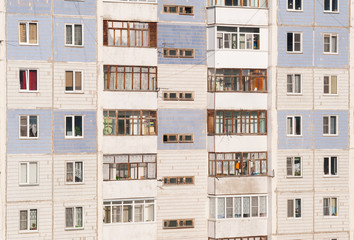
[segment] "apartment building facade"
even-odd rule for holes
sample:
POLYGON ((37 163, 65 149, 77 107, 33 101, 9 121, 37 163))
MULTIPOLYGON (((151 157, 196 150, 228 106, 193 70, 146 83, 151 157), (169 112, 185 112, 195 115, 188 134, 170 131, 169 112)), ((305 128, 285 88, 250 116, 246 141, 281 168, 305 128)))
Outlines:
POLYGON ((5 0, 0 7, 0 31, 0 72, 5 72, 1 80, 0 109, 0 137, 1 239, 78 239, 82 240, 145 239, 242 240, 294 239, 353 239, 351 181, 350 173, 352 150, 350 138, 352 121, 350 44, 352 2, 348 0, 278 0, 156 0, 46 0, 5 0))

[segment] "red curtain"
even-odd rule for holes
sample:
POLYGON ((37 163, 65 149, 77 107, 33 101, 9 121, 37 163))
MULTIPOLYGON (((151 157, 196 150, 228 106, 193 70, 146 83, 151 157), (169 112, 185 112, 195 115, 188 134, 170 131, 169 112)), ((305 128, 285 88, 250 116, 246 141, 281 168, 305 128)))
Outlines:
POLYGON ((29 90, 37 90, 37 70, 30 70, 29 73, 29 90))
POLYGON ((26 71, 21 70, 20 73, 20 89, 22 90, 26 90, 26 71))

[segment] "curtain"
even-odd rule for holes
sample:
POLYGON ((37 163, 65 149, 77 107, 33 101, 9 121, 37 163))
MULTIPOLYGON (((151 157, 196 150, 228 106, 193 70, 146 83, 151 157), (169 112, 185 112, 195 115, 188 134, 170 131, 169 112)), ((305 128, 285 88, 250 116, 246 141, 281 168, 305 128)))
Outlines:
POLYGON ((21 178, 20 183, 27 183, 27 163, 21 163, 20 167, 21 169, 21 178))
POLYGON ((65 76, 66 81, 65 88, 66 91, 73 91, 73 72, 71 71, 66 71, 65 76))
POLYGON ((37 70, 29 70, 29 90, 37 90, 37 70))
POLYGON ((27 43, 27 36, 26 27, 26 23, 20 23, 20 42, 23 43, 27 43))
POLYGON ((82 89, 82 73, 80 72, 75 72, 75 90, 77 91, 81 91, 82 89))
POLYGON ((30 184, 34 184, 38 183, 37 176, 37 163, 34 162, 30 162, 29 165, 29 182, 30 184))
POLYGON ((27 220, 28 215, 27 210, 24 210, 20 211, 20 230, 28 230, 28 218, 27 220))
POLYGON ((23 90, 27 90, 27 85, 26 80, 27 82, 26 77, 26 71, 24 70, 20 70, 20 89, 23 90))
POLYGON ((82 182, 83 180, 83 163, 81 162, 75 162, 75 182, 82 182))
POLYGON ((83 227, 83 221, 82 217, 83 217, 82 207, 76 207, 76 222, 75 227, 83 227))
POLYGON ((66 227, 69 228, 74 227, 73 224, 73 208, 66 208, 66 227))
POLYGON ((37 44, 38 40, 37 42, 37 23, 29 23, 29 43, 33 44, 37 44))

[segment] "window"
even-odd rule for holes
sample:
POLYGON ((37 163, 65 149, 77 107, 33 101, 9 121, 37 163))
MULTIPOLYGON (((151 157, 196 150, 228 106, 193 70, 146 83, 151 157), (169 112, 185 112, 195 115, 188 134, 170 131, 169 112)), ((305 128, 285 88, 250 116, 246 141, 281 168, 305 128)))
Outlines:
POLYGON ((121 136, 126 135, 141 135, 139 136, 148 135, 157 135, 157 112, 155 111, 144 110, 136 111, 104 110, 103 114, 104 116, 104 135, 117 135, 121 136))
POLYGON ((176 5, 172 6, 168 6, 164 5, 163 8, 163 12, 166 13, 174 14, 185 15, 194 15, 194 7, 192 6, 178 6, 176 5))
POLYGON ((239 49, 244 50, 242 49, 259 50, 260 48, 260 28, 238 27, 231 27, 217 26, 217 43, 219 49, 239 49))
POLYGON ((302 160, 301 157, 287 157, 287 176, 290 177, 301 177, 302 175, 302 163, 301 165, 302 160))
POLYGON ((287 135, 290 136, 301 136, 302 134, 302 130, 301 123, 302 125, 301 116, 288 116, 287 119, 287 135))
POLYGON ((336 34, 324 34, 324 43, 323 41, 324 47, 324 53, 330 53, 334 54, 338 53, 338 35, 336 34))
POLYGON ((339 11, 338 8, 338 0, 324 0, 324 12, 331 12, 335 13, 339 11))
POLYGON ((20 89, 21 93, 23 91, 29 92, 30 91, 37 91, 37 70, 31 70, 28 69, 24 70, 20 70, 19 74, 20 82, 20 89))
POLYGON ((331 157, 324 157, 324 175, 327 176, 336 176, 337 174, 337 157, 333 156, 331 157))
POLYGON ((324 82, 323 91, 325 95, 337 94, 337 76, 324 76, 324 82))
POLYGON ((125 22, 119 21, 103 20, 103 46, 130 47, 157 47, 157 23, 132 22, 125 22))
POLYGON ((233 153, 209 153, 209 176, 226 177, 240 176, 244 176, 267 175, 267 152, 239 152, 233 153))
POLYGON ((104 66, 104 90, 132 91, 156 91, 157 87, 157 67, 126 66, 104 66))
POLYGON ((287 35, 287 52, 297 53, 301 53, 302 51, 302 33, 298 33, 288 32, 287 35))
POLYGON ((337 128, 338 130, 337 121, 337 116, 323 116, 323 135, 337 135, 337 128))
POLYGON ((290 94, 301 94, 302 92, 301 75, 302 74, 288 74, 287 77, 287 93, 290 94))
POLYGON ((267 129, 266 127, 267 123, 267 111, 246 111, 248 110, 240 111, 229 111, 219 110, 217 111, 208 111, 208 133, 211 134, 267 134, 267 129))
POLYGON ((229 238, 231 237, 225 238, 208 238, 208 240, 267 240, 267 236, 251 236, 249 237, 235 237, 229 238))
POLYGON ((22 45, 26 45, 24 44, 31 45, 37 45, 38 43, 38 23, 36 22, 20 22, 19 25, 19 44, 22 45))
POLYGON ((156 179, 157 158, 156 154, 123 154, 121 155, 105 155, 103 158, 103 179, 106 181, 133 180, 156 179))
POLYGON ((65 40, 65 45, 68 46, 83 46, 83 25, 81 24, 65 24, 66 31, 65 40))
POLYGON ((65 71, 65 91, 68 92, 82 92, 82 71, 65 71))
POLYGON ((22 185, 37 185, 38 183, 38 163, 36 162, 21 162, 20 165, 20 179, 19 184, 22 185))
POLYGON ((163 183, 166 185, 171 185, 188 184, 194 184, 194 177, 191 176, 187 177, 183 176, 185 177, 163 177, 163 183))
POLYGON ((209 0, 209 6, 231 6, 248 7, 263 8, 267 8, 268 4, 268 0, 209 0))
POLYGON ((104 217, 103 221, 105 224, 118 223, 125 223, 150 222, 155 221, 155 201, 152 199, 144 199, 126 200, 122 200, 118 199, 113 201, 104 201, 103 206, 104 204, 104 217))
POLYGON ((163 229, 173 229, 190 228, 194 228, 194 219, 175 219, 173 220, 163 220, 163 229))
POLYGON ((163 57, 168 58, 194 58, 194 49, 171 48, 164 48, 163 51, 163 57))
POLYGON ((69 138, 82 138, 83 136, 83 116, 65 116, 65 136, 69 138))
POLYGON ((163 137, 163 143, 193 143, 193 134, 164 134, 163 137))
POLYGON ((193 101, 194 99, 194 92, 163 92, 163 99, 166 101, 193 101))
POLYGON ((68 207, 70 208, 65 208, 66 226, 67 229, 76 229, 80 228, 81 230, 84 226, 83 225, 83 207, 68 207))
POLYGON ((20 138, 38 138, 38 129, 39 131, 38 122, 38 116, 34 115, 21 115, 20 117, 19 115, 20 124, 19 129, 20 127, 20 138))
POLYGON ((336 197, 331 197, 327 198, 323 198, 323 215, 326 216, 337 216, 338 206, 338 202, 336 197))
POLYGON ((75 161, 71 162, 66 162, 66 182, 69 183, 82 183, 83 181, 83 162, 79 161, 75 162, 75 161))
POLYGON ((301 11, 302 9, 302 0, 288 0, 288 5, 287 9, 290 10, 297 11, 301 11))
POLYGON ((235 92, 267 92, 267 70, 259 69, 208 69, 208 91, 213 92, 222 92, 226 91, 235 92))
POLYGON ((227 218, 240 218, 261 217, 267 217, 267 196, 261 195, 263 196, 257 196, 253 195, 249 196, 245 196, 235 195, 237 196, 217 197, 210 197, 210 214, 211 214, 210 218, 224 219, 227 218))
POLYGON ((37 209, 30 209, 28 210, 20 210, 20 231, 34 231, 38 230, 37 227, 37 209))
POLYGON ((290 218, 301 218, 301 199, 288 199, 287 202, 287 217, 290 218))

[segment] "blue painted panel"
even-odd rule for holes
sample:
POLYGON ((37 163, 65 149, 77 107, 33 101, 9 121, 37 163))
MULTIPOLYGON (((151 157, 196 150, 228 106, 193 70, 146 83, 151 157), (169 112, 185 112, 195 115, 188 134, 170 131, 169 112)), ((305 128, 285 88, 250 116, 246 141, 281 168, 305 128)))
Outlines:
POLYGON ((350 7, 349 0, 342 0, 338 1, 339 3, 339 12, 337 13, 325 13, 324 11, 323 0, 321 1, 315 1, 315 18, 316 26, 329 26, 348 27, 349 25, 349 11, 350 7))
POLYGON ((96 62, 96 20, 94 19, 68 18, 56 17, 54 19, 54 57, 55 61, 63 61, 86 62, 96 62), (65 46, 65 24, 73 24, 75 23, 79 23, 83 24, 84 28, 83 35, 84 42, 84 46, 76 47, 65 46))
POLYGON ((52 11, 51 10, 52 1, 50 0, 6 0, 6 5, 7 9, 6 9, 8 13, 16 13, 35 14, 48 14, 52 11))
POLYGON ((315 149, 348 149, 348 111, 335 111, 321 110, 319 111, 315 111, 314 116, 314 123, 315 149), (338 136, 323 136, 323 115, 335 115, 339 117, 337 119, 338 123, 338 136))
POLYGON ((199 149, 206 149, 206 111, 202 110, 188 110, 165 109, 161 110, 158 110, 158 150, 199 149), (163 143, 163 134, 187 134, 193 133, 194 137, 194 143, 163 143))
POLYGON ((278 111, 278 149, 311 149, 313 144, 312 145, 313 139, 312 118, 313 116, 312 111, 299 111, 294 110, 290 111, 278 111), (302 136, 287 136, 286 131, 286 117, 289 116, 295 116, 293 115, 302 116, 302 136))
POLYGON ((24 110, 18 109, 12 110, 8 109, 8 141, 7 150, 9 154, 47 154, 52 152, 52 125, 51 123, 52 119, 50 110, 24 110), (39 115, 39 138, 35 139, 19 139, 19 115, 39 115))
POLYGON ((161 21, 166 21, 187 22, 200 22, 204 23, 205 22, 206 14, 206 7, 207 1, 199 1, 177 0, 173 0, 175 1, 167 0, 159 0, 158 3, 158 19, 161 21), (190 16, 190 15, 168 14, 164 13, 163 10, 163 5, 173 5, 190 6, 194 6, 194 15, 190 16))
POLYGON ((279 27, 278 34, 278 66, 287 67, 309 67, 313 65, 312 63, 313 59, 312 55, 313 51, 313 34, 312 27, 279 27), (302 33, 302 53, 287 53, 287 32, 298 32, 302 33))
POLYGON ((287 8, 287 0, 278 0, 278 24, 302 25, 312 25, 313 21, 313 1, 303 0, 303 10, 301 11, 288 11, 287 8))
POLYGON ((157 34, 159 54, 158 63, 161 64, 198 64, 202 65, 206 64, 206 29, 204 26, 188 25, 162 24, 158 23, 157 28, 157 34), (194 58, 163 58, 163 47, 170 48, 191 48, 195 50, 194 58))
POLYGON ((315 28, 315 67, 333 67, 344 68, 348 66, 349 56, 348 57, 349 49, 349 42, 348 44, 349 36, 349 29, 341 28, 315 28), (338 54, 323 54, 324 43, 323 38, 324 33, 338 34, 338 42, 339 40, 338 49, 338 54))
POLYGON ((96 137, 97 133, 96 132, 96 111, 82 111, 62 110, 54 111, 54 153, 89 153, 96 152, 96 144, 97 146, 96 137), (65 115, 80 115, 84 116, 84 138, 72 139, 65 138, 65 115))
POLYGON ((91 15, 96 16, 96 0, 73 1, 63 0, 54 0, 54 14, 76 15, 91 15))
POLYGON ((51 16, 27 15, 22 15, 7 15, 7 54, 8 60, 40 60, 47 61, 51 60, 51 52, 52 54, 51 43, 52 39, 51 38, 51 16), (19 21, 38 21, 38 45, 19 45, 19 21))

